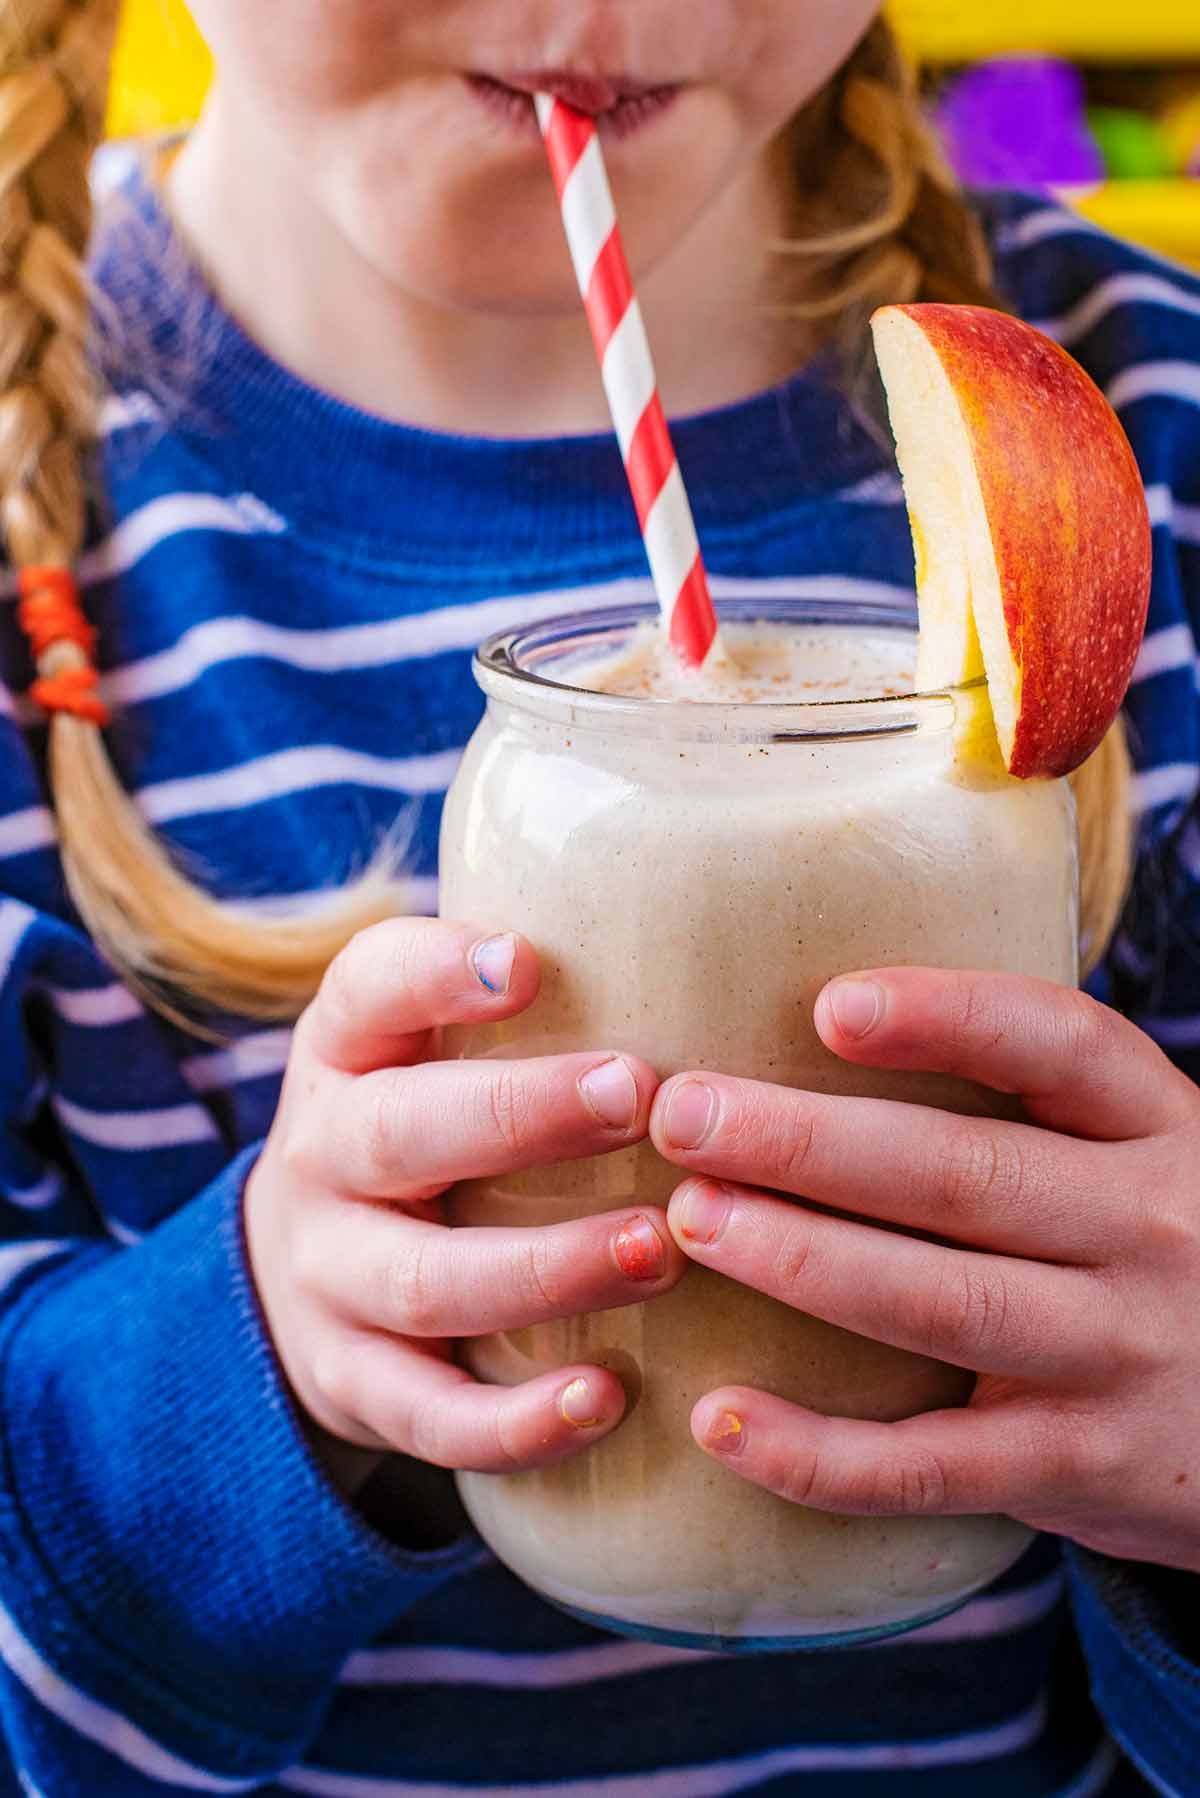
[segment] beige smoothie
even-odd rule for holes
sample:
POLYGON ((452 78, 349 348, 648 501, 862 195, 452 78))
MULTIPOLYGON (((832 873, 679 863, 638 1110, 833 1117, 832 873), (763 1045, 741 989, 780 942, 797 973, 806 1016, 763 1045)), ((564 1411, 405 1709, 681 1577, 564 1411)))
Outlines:
MULTIPOLYGON (((442 845, 443 914, 525 931, 543 956, 543 991, 526 1017, 458 1037, 451 1050, 476 1057, 612 1047, 641 1053, 663 1074, 701 1066, 827 1092, 868 1093, 977 1113, 999 1107, 993 1096, 945 1078, 854 1069, 830 1056, 812 1028, 813 1001, 830 975, 870 965, 914 963, 1013 971, 1073 984, 1077 975, 1074 813, 1065 783, 1015 783, 971 748, 987 723, 979 692, 911 700, 916 637, 897 617, 840 607, 770 603, 781 623, 725 620, 722 664, 699 681, 677 674, 648 629, 583 629, 485 649, 478 667, 490 704, 448 801, 442 845)), ((571 1361, 596 1361, 616 1369, 630 1392, 630 1415, 614 1435, 571 1464, 516 1477, 462 1476, 462 1496, 481 1533, 505 1562, 550 1600, 621 1630, 697 1646, 778 1646, 894 1630, 952 1607, 1014 1560, 1028 1533, 1004 1517, 853 1519, 804 1510, 748 1485, 693 1445, 688 1415, 699 1396, 726 1382, 761 1387, 823 1412, 888 1420, 967 1400, 970 1375, 854 1336, 695 1268, 676 1291, 655 1303, 470 1342, 463 1353, 483 1378, 509 1384, 571 1361)), ((607 1158, 466 1185, 452 1196, 455 1220, 515 1226, 665 1201, 682 1176, 645 1146, 607 1158)))

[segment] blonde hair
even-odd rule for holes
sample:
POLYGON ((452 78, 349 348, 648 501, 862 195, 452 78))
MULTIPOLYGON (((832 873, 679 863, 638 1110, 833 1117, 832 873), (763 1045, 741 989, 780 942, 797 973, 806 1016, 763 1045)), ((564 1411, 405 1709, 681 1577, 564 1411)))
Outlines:
MULTIPOLYGON (((88 457, 97 422, 99 391, 87 354, 91 308, 83 262, 91 226, 89 168, 99 140, 119 0, 0 0, 0 530, 14 566, 72 567, 85 532, 88 457)), ((195 1006, 263 1020, 292 1020, 311 998, 334 955, 357 931, 401 909, 403 896, 386 849, 359 878, 304 914, 267 913, 217 901, 185 876, 122 787, 96 724, 59 712, 50 719, 48 773, 65 875, 73 901, 104 955, 159 1009, 181 1022, 195 1006)), ((86 651, 59 640, 38 656, 37 675, 50 678, 86 665, 86 651)))
MULTIPOLYGON (((91 303, 83 266, 90 230, 89 163, 99 140, 119 0, 0 0, 0 531, 14 566, 72 567, 85 533, 88 460, 98 421, 99 390, 87 356, 91 303)), ((66 879, 75 905, 104 955, 162 1011, 185 1023, 196 1006, 262 1020, 293 1019, 311 998, 333 956, 358 930, 401 909, 403 897, 390 850, 314 911, 271 914, 217 901, 188 878, 123 789, 96 724, 59 712, 50 722, 48 774, 66 879)), ((810 316, 838 314, 842 342, 863 343, 865 316, 876 303, 921 297, 995 302, 983 237, 944 167, 888 30, 876 24, 823 95, 834 156, 825 190, 835 204, 852 189, 872 202, 851 224, 831 216, 828 229, 789 250, 825 271, 825 293, 798 309, 810 316)), ((1098 957, 1115 924, 1128 876, 1127 761, 1116 730, 1105 747, 1074 779, 1082 818, 1084 927, 1098 957)), ((84 648, 59 640, 38 655, 38 676, 52 678, 88 663, 84 648)))

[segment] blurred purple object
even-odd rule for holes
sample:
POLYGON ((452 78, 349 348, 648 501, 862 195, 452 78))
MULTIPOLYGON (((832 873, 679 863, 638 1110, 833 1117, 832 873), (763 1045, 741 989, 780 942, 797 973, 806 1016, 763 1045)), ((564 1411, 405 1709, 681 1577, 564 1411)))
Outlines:
POLYGON ((937 119, 950 159, 960 178, 969 185, 1035 187, 1095 184, 1104 178, 1102 155, 1087 126, 1082 78, 1070 64, 1053 59, 1024 57, 999 59, 974 66, 948 84, 937 110, 937 119))

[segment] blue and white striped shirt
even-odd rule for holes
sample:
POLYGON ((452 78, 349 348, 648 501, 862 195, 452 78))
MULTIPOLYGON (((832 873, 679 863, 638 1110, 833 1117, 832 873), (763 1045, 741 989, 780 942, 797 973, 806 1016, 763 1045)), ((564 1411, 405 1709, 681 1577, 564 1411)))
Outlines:
MULTIPOLYGON (((260 1791, 334 1798, 717 1798, 749 1791, 809 1798, 1081 1798, 1200 1792, 1200 1580, 1038 1542, 1022 1564, 954 1617, 884 1646, 822 1656, 708 1657, 601 1636, 542 1605, 468 1535, 436 1553, 403 1552, 339 1500, 309 1457, 265 1334, 246 1269, 239 1219, 240 1186, 275 1106, 288 1033, 245 1030, 229 1048, 205 1047, 149 1015, 102 963, 67 902, 40 771, 44 732, 23 697, 31 672, 7 584, 0 600, 0 1193, 0 1714, 7 1751, 0 1792, 62 1798, 260 1791)), ((264 357, 188 271, 158 257, 166 229, 149 194, 138 194, 136 227, 101 267, 102 285, 136 313, 163 361, 204 348, 194 390, 168 418, 132 368, 107 404, 103 507, 83 569, 122 777, 145 813, 214 890, 247 898, 309 893, 345 875, 405 810, 412 812, 418 894, 432 907, 441 799, 480 710, 468 653, 495 626, 647 590, 643 555, 616 448, 607 437, 507 443, 431 435, 367 418, 306 387, 264 357)), ((1200 764, 1200 281, 1108 239, 1043 201, 1009 198, 991 217, 1001 285, 1016 306, 1085 361, 1121 413, 1144 471, 1157 552, 1150 626, 1128 705, 1143 829, 1136 892, 1104 975, 1106 992, 1200 1075, 1200 764)), ((678 427, 678 447, 717 592, 788 589, 894 601, 911 593, 911 546, 894 465, 815 368, 778 390, 678 427)))

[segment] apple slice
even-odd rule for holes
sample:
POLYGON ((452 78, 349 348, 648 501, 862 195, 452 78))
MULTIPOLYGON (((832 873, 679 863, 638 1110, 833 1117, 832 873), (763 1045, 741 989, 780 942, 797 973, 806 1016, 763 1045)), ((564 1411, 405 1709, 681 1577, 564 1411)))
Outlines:
POLYGON ((1151 533, 1140 472, 1117 416, 1088 375, 1059 346, 1017 318, 983 308, 929 303, 882 308, 872 320, 876 352, 885 386, 914 538, 920 613, 919 684, 922 691, 958 684, 985 672, 1000 751, 1008 771, 1018 778, 1055 777, 1070 773, 1096 748, 1120 711, 1144 631, 1151 576, 1151 533))

